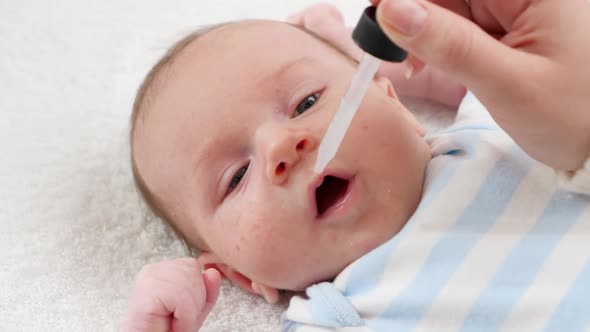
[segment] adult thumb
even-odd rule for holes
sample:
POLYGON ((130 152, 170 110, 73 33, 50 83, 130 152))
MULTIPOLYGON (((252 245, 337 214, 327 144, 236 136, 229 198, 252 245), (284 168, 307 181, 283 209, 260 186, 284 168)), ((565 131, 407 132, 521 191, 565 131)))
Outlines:
POLYGON ((425 0, 382 0, 379 5, 377 13, 378 22, 388 37, 411 54, 429 65, 451 74, 477 94, 504 84, 510 84, 515 72, 523 60, 524 54, 503 44, 488 34, 473 22, 462 16, 452 11, 425 0))

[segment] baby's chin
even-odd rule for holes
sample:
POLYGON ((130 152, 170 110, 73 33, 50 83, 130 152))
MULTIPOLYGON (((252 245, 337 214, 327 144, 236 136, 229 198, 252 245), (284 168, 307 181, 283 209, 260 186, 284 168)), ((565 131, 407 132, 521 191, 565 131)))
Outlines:
MULTIPOLYGON (((292 291, 303 291, 312 285, 324 282, 332 282, 348 266, 359 258, 372 250, 367 250, 366 252, 358 253, 357 257, 353 259, 345 261, 341 261, 338 265, 334 265, 324 270, 313 270, 311 267, 305 270, 310 273, 299 275, 297 279, 292 280, 288 284, 284 284, 280 289, 292 291)), ((298 269, 298 271, 303 271, 303 269, 298 269)))
POLYGON ((334 273, 331 277, 327 277, 315 278, 311 277, 304 281, 292 284, 291 287, 286 287, 280 289, 282 289, 295 292, 301 292, 306 290, 310 286, 324 282, 332 282, 336 278, 339 273, 334 273))
POLYGON ((267 285, 281 290, 297 292, 302 291, 315 284, 323 282, 332 282, 336 277, 346 266, 341 268, 336 266, 332 267, 328 270, 323 270, 313 269, 319 265, 293 263, 285 260, 287 264, 282 272, 273 274, 267 281, 267 285))

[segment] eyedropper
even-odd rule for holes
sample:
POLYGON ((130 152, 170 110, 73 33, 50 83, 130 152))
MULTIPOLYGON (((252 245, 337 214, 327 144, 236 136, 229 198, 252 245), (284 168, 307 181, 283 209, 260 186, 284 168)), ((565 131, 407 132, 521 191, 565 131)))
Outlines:
POLYGON ((324 136, 319 146, 314 172, 318 174, 322 173, 329 162, 333 159, 360 104, 382 60, 393 62, 402 62, 408 54, 388 38, 377 23, 375 17, 376 7, 371 6, 365 9, 353 31, 352 38, 361 49, 365 52, 362 57, 357 70, 342 100, 338 109, 330 123, 324 136))

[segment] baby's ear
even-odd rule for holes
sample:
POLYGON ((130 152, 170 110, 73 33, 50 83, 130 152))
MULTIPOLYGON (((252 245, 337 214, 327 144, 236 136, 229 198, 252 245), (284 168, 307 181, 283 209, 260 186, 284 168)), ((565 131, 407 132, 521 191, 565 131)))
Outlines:
POLYGON ((205 270, 209 268, 213 268, 219 271, 221 275, 246 292, 262 296, 269 303, 274 304, 278 302, 279 298, 279 293, 277 289, 257 283, 253 281, 225 263, 223 263, 219 257, 213 253, 209 252, 204 252, 199 256, 198 261, 202 269, 205 270))
POLYGON ((397 101, 400 107, 399 108, 403 113, 404 115, 412 125, 416 131, 420 136, 425 136, 425 131, 421 125, 412 113, 403 105, 401 103, 390 80, 386 78, 381 76, 381 77, 376 78, 376 84, 380 87, 386 92, 388 96, 397 101))
POLYGON ((378 86, 382 88, 387 94, 390 97, 394 99, 399 100, 399 99, 392 84, 390 80, 385 77, 381 76, 380 76, 375 79, 375 80, 378 86))

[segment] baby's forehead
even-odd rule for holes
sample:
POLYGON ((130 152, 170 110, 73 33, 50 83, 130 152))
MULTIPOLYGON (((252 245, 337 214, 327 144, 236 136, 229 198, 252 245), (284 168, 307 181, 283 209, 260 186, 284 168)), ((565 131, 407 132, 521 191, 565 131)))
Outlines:
MULTIPOLYGON (((312 41, 317 40, 314 36, 305 30, 296 26, 284 22, 268 20, 246 20, 234 22, 226 23, 210 31, 205 35, 197 40, 196 43, 215 45, 232 45, 238 41, 242 42, 247 41, 253 45, 280 42, 287 42, 293 38, 300 40, 302 39, 312 41)), ((253 49, 252 52, 260 52, 260 49, 253 49)))
MULTIPOLYGON (((178 92, 190 86, 193 90, 187 97, 191 99, 205 101, 219 94, 236 97, 237 92, 246 90, 250 96, 261 88, 260 81, 269 81, 267 77, 273 77, 284 68, 303 59, 308 60, 307 63, 314 62, 317 68, 324 68, 352 64, 352 60, 344 55, 337 49, 304 30, 286 23, 273 21, 243 21, 224 25, 209 32, 191 42, 173 63, 167 74, 161 89, 164 93, 158 99, 178 99, 178 92)), ((280 85, 275 85, 274 89, 280 88, 280 85)), ((195 109, 201 109, 195 105, 195 109)))
MULTIPOLYGON (((307 30, 284 22, 265 20, 249 20, 225 24, 208 32, 188 45, 179 57, 184 58, 190 62, 200 61, 202 65, 212 60, 217 60, 212 62, 220 64, 226 63, 230 60, 242 59, 244 61, 261 58, 276 59, 301 56, 305 54, 312 57, 340 56, 344 58, 344 54, 335 47, 307 30)), ((177 63, 182 64, 183 62, 180 58, 177 63)))

